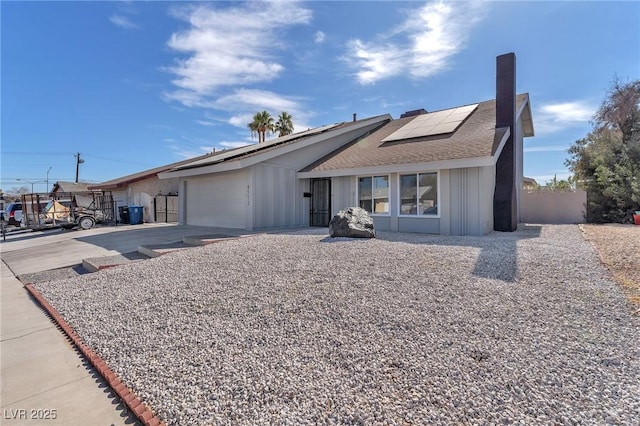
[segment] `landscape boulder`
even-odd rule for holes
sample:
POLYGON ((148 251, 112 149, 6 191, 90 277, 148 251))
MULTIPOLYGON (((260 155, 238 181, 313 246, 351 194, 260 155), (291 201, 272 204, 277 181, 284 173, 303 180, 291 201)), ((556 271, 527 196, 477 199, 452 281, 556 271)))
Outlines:
POLYGON ((375 231, 373 221, 365 209, 357 207, 350 207, 346 209, 339 211, 331 220, 329 224, 329 232, 331 237, 373 238, 375 238, 375 231))

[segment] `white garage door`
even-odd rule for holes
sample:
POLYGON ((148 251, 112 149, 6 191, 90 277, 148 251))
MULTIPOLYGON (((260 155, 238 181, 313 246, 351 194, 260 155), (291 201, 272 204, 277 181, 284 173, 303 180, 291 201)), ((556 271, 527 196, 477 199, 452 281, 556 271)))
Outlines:
POLYGON ((245 170, 237 172, 221 173, 195 178, 186 178, 186 223, 190 225, 227 227, 232 228, 246 228, 246 212, 248 208, 248 174, 245 170))

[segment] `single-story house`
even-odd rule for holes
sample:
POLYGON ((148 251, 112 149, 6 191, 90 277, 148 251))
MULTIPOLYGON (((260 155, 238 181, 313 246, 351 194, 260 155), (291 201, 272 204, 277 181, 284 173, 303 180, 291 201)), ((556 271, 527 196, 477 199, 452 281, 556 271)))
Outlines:
POLYGON ((157 176, 159 173, 190 162, 207 158, 213 154, 206 154, 197 157, 172 163, 99 183, 88 185, 88 189, 94 191, 110 191, 117 207, 128 206, 143 206, 143 222, 171 221, 173 215, 176 221, 178 216, 171 213, 175 203, 177 212, 177 199, 179 183, 177 178, 160 180, 157 176))
POLYGON ((159 179, 179 179, 179 221, 183 224, 240 228, 249 230, 288 226, 327 226, 331 217, 340 210, 350 206, 360 206, 369 211, 377 229, 404 232, 418 232, 448 235, 483 235, 493 230, 512 231, 517 227, 523 178, 523 138, 534 134, 529 97, 526 93, 515 95, 515 55, 511 53, 497 57, 496 99, 433 112, 422 110, 409 111, 395 120, 389 114, 331 125, 216 154, 180 165, 158 174, 159 179))
POLYGON ((530 192, 536 190, 539 186, 537 182, 534 178, 526 177, 527 176, 523 177, 523 183, 522 190, 525 191, 530 192))
POLYGON ((51 194, 64 193, 76 193, 89 192, 90 190, 87 183, 83 182, 58 181, 54 183, 51 194))

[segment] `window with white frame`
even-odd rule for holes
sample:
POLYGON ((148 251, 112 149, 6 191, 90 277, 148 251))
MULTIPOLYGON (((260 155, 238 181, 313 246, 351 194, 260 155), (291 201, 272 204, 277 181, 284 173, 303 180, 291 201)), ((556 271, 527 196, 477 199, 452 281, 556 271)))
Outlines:
POLYGON ((360 207, 373 214, 389 214, 389 176, 368 176, 366 177, 360 177, 358 181, 358 202, 360 207))
POLYGON ((438 176, 437 172, 431 172, 429 173, 422 173, 399 175, 400 185, 400 204, 399 215, 438 215, 438 176))

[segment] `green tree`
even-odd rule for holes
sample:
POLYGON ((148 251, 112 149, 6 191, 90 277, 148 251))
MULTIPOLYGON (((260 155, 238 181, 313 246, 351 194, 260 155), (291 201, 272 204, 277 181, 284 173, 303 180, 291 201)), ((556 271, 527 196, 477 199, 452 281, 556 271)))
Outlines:
POLYGON ((251 123, 248 123, 248 126, 251 132, 253 138, 256 134, 258 137, 258 142, 260 143, 266 141, 266 135, 274 132, 274 120, 272 116, 265 110, 264 110, 255 114, 251 123))
POLYGON ((575 180, 574 178, 570 176, 566 179, 558 180, 555 174, 554 177, 551 181, 546 181, 545 187, 548 191, 557 192, 562 192, 573 191, 576 189, 575 180))
POLYGON ((278 134, 279 138, 280 137, 291 134, 294 128, 293 124, 292 117, 288 112, 282 111, 278 118, 277 122, 275 124, 275 130, 278 134))
POLYGON ((588 191, 587 211, 587 221, 599 223, 610 222, 627 222, 631 220, 633 212, 640 209, 640 79, 624 84, 616 79, 599 109, 594 116, 594 128, 586 137, 575 142, 569 149, 569 159, 565 162, 574 175, 577 182, 588 191))

